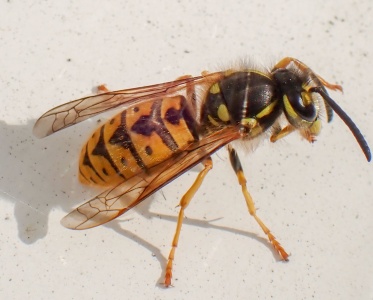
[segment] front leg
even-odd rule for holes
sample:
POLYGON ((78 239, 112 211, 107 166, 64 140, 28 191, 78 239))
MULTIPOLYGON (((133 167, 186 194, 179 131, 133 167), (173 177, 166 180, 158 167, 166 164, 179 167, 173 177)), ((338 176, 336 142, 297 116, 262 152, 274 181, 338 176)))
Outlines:
POLYGON ((289 125, 276 131, 271 135, 270 140, 273 143, 283 138, 289 134, 296 130, 297 129, 293 126, 289 124, 289 125))

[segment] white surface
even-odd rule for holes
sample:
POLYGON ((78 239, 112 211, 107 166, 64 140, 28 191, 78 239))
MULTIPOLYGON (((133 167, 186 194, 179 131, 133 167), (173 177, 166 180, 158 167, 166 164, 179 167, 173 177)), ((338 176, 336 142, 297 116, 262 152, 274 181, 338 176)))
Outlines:
POLYGON ((86 231, 69 231, 58 223, 62 216, 97 192, 80 187, 76 178, 76 161, 81 145, 95 126, 96 119, 38 141, 32 135, 32 127, 37 117, 52 107, 88 94, 96 84, 106 83, 110 89, 120 89, 167 81, 184 74, 194 74, 247 57, 260 63, 272 63, 285 56, 299 58, 328 80, 344 85, 344 94, 331 94, 353 119, 373 147, 373 74, 373 14, 371 1, 261 1, 172 1, 9 1, 0 2, 0 81, 1 95, 0 126, 1 145, 0 192, 0 299, 9 299, 245 299, 373 299, 373 238, 372 165, 366 162, 352 135, 337 116, 331 125, 326 124, 317 143, 310 145, 294 135, 274 145, 265 143, 252 154, 241 157, 259 214, 291 255, 289 263, 280 263, 260 229, 247 212, 243 198, 224 151, 214 156, 215 168, 188 209, 175 262, 173 288, 165 290, 159 285, 175 228, 177 212, 176 205, 197 174, 195 170, 184 175, 129 213, 105 226, 86 231))

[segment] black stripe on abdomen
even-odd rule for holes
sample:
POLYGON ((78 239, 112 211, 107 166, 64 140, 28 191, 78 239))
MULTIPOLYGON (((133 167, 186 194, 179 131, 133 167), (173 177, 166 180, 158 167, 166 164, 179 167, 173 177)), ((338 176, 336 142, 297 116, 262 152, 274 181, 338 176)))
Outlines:
POLYGON ((113 145, 117 145, 129 150, 136 161, 137 165, 142 169, 146 169, 146 167, 143 161, 137 151, 132 141, 129 133, 128 132, 126 124, 126 110, 121 113, 121 123, 110 138, 109 143, 113 145))

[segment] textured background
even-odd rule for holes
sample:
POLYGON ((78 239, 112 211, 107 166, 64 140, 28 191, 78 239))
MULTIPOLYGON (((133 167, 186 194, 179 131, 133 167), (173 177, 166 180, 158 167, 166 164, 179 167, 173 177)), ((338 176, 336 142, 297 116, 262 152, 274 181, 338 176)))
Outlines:
POLYGON ((367 163, 350 132, 337 116, 331 125, 326 125, 316 144, 309 145, 295 134, 274 145, 265 142, 253 153, 241 154, 250 190, 259 209, 258 213, 291 255, 289 263, 279 262, 260 229, 249 215, 224 150, 214 156, 214 169, 188 209, 175 262, 173 288, 165 290, 159 285, 175 228, 178 202, 197 174, 199 167, 187 173, 126 215, 106 225, 87 231, 70 231, 60 225, 59 220, 69 211, 98 192, 79 186, 76 177, 77 158, 81 146, 95 126, 97 118, 42 140, 32 137, 32 127, 37 117, 52 107, 91 93, 94 86, 105 82, 110 89, 120 89, 167 81, 184 74, 198 75, 202 70, 215 70, 243 58, 271 67, 280 57, 289 56, 299 58, 328 80, 344 85, 344 94, 331 93, 332 97, 349 113, 373 147, 373 75, 373 7, 371 1, 266 1, 151 1, 26 1, 3 0, 0 4, 0 200, 0 297, 11 299, 120 299, 373 299, 373 276, 372 165, 367 163))

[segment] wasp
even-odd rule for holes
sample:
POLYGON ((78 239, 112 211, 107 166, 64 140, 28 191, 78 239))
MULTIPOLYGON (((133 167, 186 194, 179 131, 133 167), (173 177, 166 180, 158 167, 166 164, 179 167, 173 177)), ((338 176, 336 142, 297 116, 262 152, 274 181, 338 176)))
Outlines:
POLYGON ((104 86, 99 87, 100 93, 63 104, 48 111, 38 119, 34 127, 34 134, 38 137, 44 137, 81 122, 98 114, 116 108, 121 108, 120 112, 94 131, 82 149, 79 162, 79 178, 82 183, 102 187, 104 191, 92 199, 78 207, 62 219, 61 223, 68 228, 80 230, 101 225, 120 216, 183 173, 200 163, 204 166, 193 184, 180 200, 177 224, 165 271, 164 286, 171 286, 173 263, 179 240, 185 210, 213 166, 211 155, 222 147, 227 146, 231 164, 240 185, 250 214, 255 219, 282 260, 288 260, 289 255, 262 220, 257 215, 255 205, 246 185, 246 179, 237 153, 230 143, 236 140, 248 142, 269 132, 270 141, 275 142, 296 130, 308 142, 314 142, 321 129, 321 114, 325 110, 328 123, 332 120, 333 111, 343 120, 357 140, 367 160, 371 160, 370 148, 363 136, 352 120, 328 94, 327 89, 342 91, 342 86, 329 83, 297 59, 286 57, 277 63, 271 70, 261 71, 245 67, 212 73, 204 72, 199 76, 183 76, 174 81, 130 89, 110 91, 104 86), (280 119, 286 120, 282 126, 280 119))

